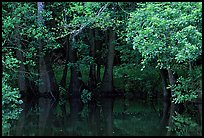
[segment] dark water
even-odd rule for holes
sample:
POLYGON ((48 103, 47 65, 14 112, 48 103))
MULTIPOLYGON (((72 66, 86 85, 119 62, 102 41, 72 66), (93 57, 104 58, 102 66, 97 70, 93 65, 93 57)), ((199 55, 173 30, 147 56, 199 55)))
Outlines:
MULTIPOLYGON (((68 103, 65 105, 66 109, 66 114, 63 108, 59 104, 55 105, 50 104, 50 101, 42 99, 41 102, 32 103, 32 105, 24 105, 24 109, 19 119, 13 125, 11 129, 10 135, 17 136, 77 136, 101 136, 105 135, 104 129, 104 125, 101 112, 101 119, 98 125, 98 132, 95 128, 91 128, 88 119, 88 107, 89 106, 85 105, 80 115, 79 121, 77 123, 74 128, 70 123, 71 121, 69 117, 69 107, 68 103)), ((155 112, 151 109, 149 105, 133 103, 129 103, 127 110, 124 113, 122 100, 117 100, 114 105, 113 120, 113 135, 118 136, 155 136, 159 135, 158 126, 160 119, 155 112)))

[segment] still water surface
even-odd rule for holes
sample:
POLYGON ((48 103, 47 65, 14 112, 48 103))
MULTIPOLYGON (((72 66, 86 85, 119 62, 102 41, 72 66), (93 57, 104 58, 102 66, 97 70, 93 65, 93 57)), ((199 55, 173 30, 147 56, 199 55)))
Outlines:
MULTIPOLYGON (((19 136, 78 136, 92 136, 97 135, 101 136, 105 135, 103 130, 104 126, 101 119, 101 121, 98 125, 99 129, 98 131, 93 128, 91 128, 88 122, 88 108, 89 107, 85 106, 82 112, 78 123, 74 128, 70 125, 69 114, 69 104, 66 105, 66 114, 59 104, 55 106, 50 105, 49 101, 44 101, 43 106, 38 103, 34 103, 31 105, 24 105, 24 109, 20 116, 19 120, 14 123, 10 133, 10 135, 19 136)), ((158 129, 158 124, 160 119, 150 106, 145 104, 138 103, 132 102, 134 103, 129 103, 128 109, 124 113, 122 100, 117 100, 114 105, 113 122, 113 135, 118 136, 154 136, 159 134, 158 129)))

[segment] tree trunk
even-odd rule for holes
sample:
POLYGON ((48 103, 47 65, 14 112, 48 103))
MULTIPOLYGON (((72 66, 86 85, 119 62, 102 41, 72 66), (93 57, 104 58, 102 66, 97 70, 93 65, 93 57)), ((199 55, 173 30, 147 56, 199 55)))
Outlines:
MULTIPOLYGON (((89 84, 88 82, 89 86, 89 88, 92 92, 93 90, 96 86, 96 65, 97 64, 93 63, 90 65, 89 80, 89 84)), ((89 29, 91 30, 89 30, 90 44, 90 52, 89 54, 91 58, 92 56, 94 60, 95 58, 95 47, 94 34, 94 30, 89 29)))
POLYGON ((98 62, 97 67, 97 83, 101 82, 100 69, 101 71, 101 66, 98 62))
MULTIPOLYGON (((21 62, 24 62, 23 57, 21 51, 17 50, 17 59, 21 61, 18 75, 18 87, 21 92, 26 92, 27 90, 26 84, 25 71, 26 71, 25 68, 24 64, 21 62)), ((17 47, 20 49, 21 49, 21 46, 17 47)))
POLYGON ((108 53, 107 58, 107 62, 106 62, 104 74, 101 89, 101 93, 104 94, 105 97, 102 98, 102 107, 104 115, 105 123, 105 134, 109 136, 111 136, 113 133, 113 98, 108 96, 109 95, 113 92, 113 71, 114 53, 114 46, 115 46, 114 42, 116 39, 116 35, 114 31, 112 30, 110 30, 109 35, 108 53))
MULTIPOLYGON (((39 40, 39 51, 40 55, 39 64, 39 69, 40 79, 42 83, 39 87, 39 90, 40 94, 43 94, 49 91, 50 91, 49 77, 47 72, 46 71, 46 67, 44 57, 45 56, 41 54, 42 52, 43 46, 41 40, 39 40)), ((39 100, 39 106, 40 110, 39 119, 39 135, 44 135, 44 131, 47 118, 48 118, 50 106, 51 104, 49 99, 46 99, 42 97, 40 97, 39 100)), ((41 27, 42 27, 43 23, 43 18, 41 14, 42 11, 43 13, 44 7, 44 3, 42 2, 38 2, 38 26, 41 27)))
MULTIPOLYGON (((20 50, 22 50, 21 44, 20 42, 20 38, 19 29, 17 26, 15 29, 15 39, 17 40, 15 40, 18 47, 18 49, 16 53, 17 59, 21 61, 19 70, 18 75, 18 87, 20 91, 20 93, 25 95, 27 91, 26 81, 25 74, 26 69, 25 68, 24 63, 23 65, 24 59, 22 53, 20 50)), ((22 107, 23 109, 23 111, 22 111, 19 119, 17 125, 18 126, 16 130, 16 135, 18 136, 22 135, 22 131, 25 125, 25 119, 27 112, 26 108, 27 108, 26 106, 27 102, 27 98, 26 96, 23 100, 24 102, 22 107)))
MULTIPOLYGON (((69 61, 69 49, 70 45, 69 47, 69 41, 68 36, 65 41, 66 41, 65 46, 66 44, 66 60, 65 58, 66 62, 65 60, 65 66, 63 71, 63 75, 60 82, 60 86, 65 89, 67 88, 66 83, 68 68, 68 66, 67 65, 69 61)), ((66 103, 64 100, 63 104, 60 105, 60 107, 62 111, 64 120, 64 128, 66 128, 67 122, 67 114, 66 107, 66 103)))
MULTIPOLYGON (((89 36, 90 40, 89 38, 90 46, 90 51, 89 55, 94 58, 94 63, 90 65, 89 79, 88 84, 89 90, 92 94, 92 96, 93 96, 94 91, 95 92, 97 80, 96 77, 97 79, 96 72, 96 67, 95 60, 96 50, 95 37, 94 32, 97 30, 91 30, 90 28, 89 32, 89 36)), ((99 119, 100 113, 98 112, 99 108, 97 105, 97 101, 95 97, 93 97, 91 98, 91 102, 90 100, 88 104, 89 112, 89 119, 90 129, 92 130, 93 134, 93 135, 97 135, 99 131, 99 119)), ((97 96, 96 94, 95 96, 97 96)))
MULTIPOLYGON (((60 86, 65 89, 67 88, 66 83, 68 69, 68 65, 67 65, 69 62, 69 46, 70 48, 69 43, 69 36, 67 36, 65 42, 66 49, 65 66, 63 71, 63 75, 60 82, 60 86)), ((67 117, 66 108, 66 102, 63 102, 62 106, 61 104, 60 107, 61 109, 63 114, 64 120, 64 124, 66 127, 67 122, 67 118, 65 117, 67 117)), ((65 26, 67 26, 67 19, 66 12, 64 14, 65 26)), ((67 11, 66 10, 64 6, 64 11, 67 11)))
POLYGON ((96 79, 97 83, 101 82, 101 74, 100 76, 101 65, 103 61, 103 58, 101 57, 102 45, 102 41, 101 40, 102 36, 99 35, 99 31, 96 27, 95 32, 95 58, 97 66, 96 79))
POLYGON ((49 54, 46 54, 44 58, 45 58, 46 71, 48 75, 49 79, 50 89, 50 91, 47 91, 50 93, 53 103, 57 104, 56 103, 58 102, 59 98, 59 90, 56 80, 54 72, 52 68, 51 63, 49 56, 49 54))
POLYGON ((202 129, 202 79, 200 82, 200 87, 201 89, 198 95, 199 105, 198 104, 200 116, 201 126, 201 131, 202 129))
POLYGON ((65 66, 63 71, 63 75, 60 82, 61 87, 65 88, 66 86, 66 82, 68 67, 67 65, 69 61, 69 39, 68 38, 64 41, 66 41, 65 46, 66 44, 66 60, 65 58, 66 62, 65 60, 65 66))
MULTIPOLYGON (((176 107, 175 103, 173 103, 171 102, 170 110, 170 114, 168 126, 171 128, 169 130, 168 128, 167 135, 168 136, 172 135, 171 134, 171 129, 173 121, 173 118, 171 117, 175 116, 176 107)), ((168 72, 169 82, 171 86, 174 86, 176 82, 175 78, 171 69, 169 68, 168 67, 168 72)), ((174 94, 172 90, 172 87, 171 90, 171 98, 173 94, 174 94)))
MULTIPOLYGON (((66 38, 65 42, 66 48, 66 59, 64 60, 66 60, 64 69, 62 78, 60 82, 61 87, 65 88, 66 86, 66 80, 68 68, 67 63, 68 65, 69 59, 69 38, 67 35, 66 38)), ((65 26, 67 26, 67 20, 66 9, 64 6, 64 16, 65 26)))
POLYGON ((69 50, 69 57, 70 61, 72 64, 70 70, 71 68, 71 75, 69 89, 70 94, 71 92, 70 101, 70 115, 71 123, 73 127, 75 126, 79 119, 79 114, 81 110, 82 106, 81 96, 81 92, 83 83, 82 82, 79 78, 81 77, 81 72, 80 74, 79 68, 76 62, 77 60, 77 49, 72 46, 76 44, 75 37, 71 36, 70 39, 72 41, 69 50))
POLYGON ((168 72, 166 70, 162 69, 160 71, 160 74, 162 82, 163 99, 163 111, 161 123, 161 135, 165 134, 167 132, 163 132, 165 131, 165 128, 168 123, 169 115, 169 111, 171 103, 170 99, 171 97, 171 93, 168 88, 167 90, 166 88, 168 85, 167 81, 168 77, 168 72))
POLYGON ((70 86, 69 90, 71 94, 70 103, 70 113, 71 117, 72 125, 75 125, 79 118, 79 114, 81 110, 82 104, 82 102, 80 98, 81 94, 81 90, 82 84, 79 79, 79 74, 77 70, 77 67, 71 67, 71 75, 70 86))
MULTIPOLYGON (((41 96, 51 96, 51 100, 50 98, 42 97, 39 98, 40 115, 39 118, 39 135, 44 135, 44 131, 47 119, 51 108, 55 103, 59 96, 59 92, 57 87, 55 78, 54 73, 52 69, 48 55, 47 56, 43 54, 43 48, 42 41, 43 40, 39 39, 39 51, 40 55, 39 64, 39 69, 40 79, 42 83, 39 86, 39 91, 41 96)), ((37 3, 38 9, 38 27, 42 27, 44 25, 44 21, 42 16, 41 14, 44 10, 44 2, 39 2, 37 3)))

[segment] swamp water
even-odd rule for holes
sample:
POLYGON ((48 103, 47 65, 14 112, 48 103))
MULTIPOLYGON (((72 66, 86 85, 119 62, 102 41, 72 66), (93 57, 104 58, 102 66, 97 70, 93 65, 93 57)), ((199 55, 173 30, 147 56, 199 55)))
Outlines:
MULTIPOLYGON (((66 104, 66 114, 59 104, 54 107, 50 106, 48 107, 49 103, 44 103, 44 107, 40 109, 40 105, 38 103, 34 103, 30 108, 25 106, 23 107, 25 108, 21 114, 19 119, 13 123, 10 133, 10 135, 15 136, 105 136, 104 129, 104 125, 102 117, 102 111, 100 119, 101 118, 100 122, 97 126, 98 128, 98 132, 95 128, 91 128, 88 119, 88 107, 89 106, 85 105, 81 113, 80 118, 74 128, 70 123, 69 114, 69 106, 70 105, 66 104)), ((113 136, 159 136, 159 127, 158 129, 160 119, 157 113, 148 105, 142 103, 134 102, 129 102, 126 112, 124 112, 123 105, 123 100, 118 99, 114 102, 113 117, 113 136)))

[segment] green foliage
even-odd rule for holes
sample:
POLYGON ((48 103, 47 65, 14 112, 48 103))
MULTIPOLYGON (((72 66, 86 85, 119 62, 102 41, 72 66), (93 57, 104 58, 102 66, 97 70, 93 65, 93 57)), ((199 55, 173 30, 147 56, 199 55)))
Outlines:
POLYGON ((5 69, 14 70, 18 68, 19 68, 19 63, 22 63, 15 57, 14 56, 14 52, 7 50, 3 50, 3 52, 8 52, 3 56, 2 61, 2 62, 5 67, 5 69))
POLYGON ((126 44, 121 44, 125 42, 122 42, 118 45, 116 45, 115 50, 118 51, 119 51, 120 55, 120 57, 122 64, 140 64, 141 56, 138 50, 133 50, 131 46, 125 43, 126 44))
POLYGON ((94 61, 93 57, 90 57, 89 54, 89 50, 90 46, 86 44, 82 41, 79 41, 76 46, 77 50, 79 54, 78 55, 78 59, 77 64, 78 62, 79 66, 90 65, 94 63, 94 61))
POLYGON ((62 87, 59 85, 59 89, 60 95, 59 105, 62 105, 66 103, 67 99, 67 93, 66 89, 62 87))
POLYGON ((79 62, 82 64, 86 64, 90 65, 93 64, 94 60, 93 61, 93 57, 88 56, 84 56, 82 60, 79 62))
POLYGON ((83 108, 83 109, 80 113, 80 117, 85 120, 86 119, 89 117, 89 110, 87 102, 89 101, 87 101, 84 107, 83 108))
MULTIPOLYGON (((170 86, 174 89, 172 91, 173 95, 172 100, 175 103, 185 103, 194 101, 198 98, 198 93, 202 91, 200 75, 202 73, 199 71, 191 71, 193 67, 188 67, 189 63, 196 61, 202 54, 202 41, 201 43, 202 37, 202 9, 201 7, 202 3, 188 2, 183 3, 177 2, 166 2, 164 3, 157 2, 153 3, 138 3, 138 9, 130 13, 128 20, 128 26, 125 31, 127 35, 126 37, 126 41, 133 46, 133 49, 138 50, 141 54, 142 58, 141 63, 143 65, 142 70, 151 63, 156 67, 162 69, 170 69, 174 72, 178 73, 180 76, 177 81, 175 86, 170 86)), ((181 132, 180 130, 176 129, 175 130, 178 135, 192 135, 187 126, 179 126, 183 129, 188 129, 189 133, 185 130, 181 132)), ((186 121, 188 124, 194 125, 194 123, 186 121)))
POLYGON ((117 115, 115 114, 120 113, 123 112, 123 100, 119 99, 117 99, 114 103, 114 114, 115 112, 114 121, 114 128, 115 126, 114 132, 114 136, 158 136, 159 134, 159 129, 158 124, 160 120, 153 110, 150 106, 146 106, 145 104, 139 103, 135 101, 130 102, 128 107, 127 108, 127 112, 125 113, 120 117, 117 115), (131 115, 127 113, 136 113, 132 115, 131 115))
POLYGON ((157 69, 155 69, 152 67, 151 66, 142 71, 140 70, 141 66, 140 65, 132 64, 125 64, 121 66, 117 66, 117 68, 114 68, 114 75, 116 80, 119 79, 123 78, 123 81, 125 82, 119 82, 121 83, 117 86, 116 84, 116 87, 123 88, 126 90, 124 91, 134 92, 138 92, 149 93, 149 92, 154 90, 156 91, 160 91, 159 83, 160 81, 159 75, 157 69), (122 84, 124 85, 121 85, 122 84))
POLYGON ((33 60, 34 57, 36 57, 36 49, 29 47, 34 43, 30 42, 25 49, 21 48, 27 44, 26 39, 30 38, 25 32, 30 29, 32 24, 34 24, 36 8, 34 7, 34 3, 14 3, 2 2, 2 37, 3 41, 2 46, 2 53, 3 51, 2 58, 3 71, 2 86, 2 127, 3 135, 9 135, 10 128, 12 124, 13 120, 17 120, 22 110, 19 105, 22 104, 22 100, 20 100, 19 88, 17 88, 17 83, 20 64, 23 64, 29 66, 35 66, 35 62, 33 60), (24 57, 25 61, 20 61, 16 56, 16 52, 21 52, 24 57))
MULTIPOLYGON (((70 45, 77 51, 77 61, 74 63, 68 62, 68 68, 75 66, 82 74, 81 80, 86 84, 88 81, 90 65, 98 62, 103 65, 108 51, 104 50, 107 46, 103 32, 111 28, 117 33, 116 48, 116 55, 120 60, 122 64, 113 68, 114 84, 116 88, 120 88, 128 92, 132 92, 146 94, 151 98, 151 93, 161 91, 159 72, 155 67, 162 69, 170 68, 180 76, 175 86, 173 86, 173 102, 178 103, 185 103, 195 100, 202 90, 201 83, 201 68, 189 70, 188 64, 197 60, 198 57, 202 55, 201 49, 202 45, 202 3, 188 2, 143 3, 134 3, 124 2, 120 3, 108 2, 67 2, 63 3, 55 2, 46 2, 42 13, 43 21, 39 24, 36 2, 25 2, 21 3, 15 2, 2 2, 2 63, 3 67, 2 88, 2 121, 3 135, 9 135, 9 130, 13 120, 18 119, 20 113, 22 109, 18 106, 23 102, 19 98, 19 90, 17 87, 18 74, 20 65, 24 65, 26 69, 24 76, 39 85, 41 80, 38 80, 38 73, 39 57, 47 54, 54 62, 53 57, 61 58, 54 52, 66 45, 64 41, 68 40, 70 45), (90 48, 89 40, 87 32, 90 29, 97 29, 101 35, 93 37, 95 41, 101 40, 102 50, 96 49, 96 59, 89 56, 90 48), (22 62, 17 57, 17 52, 21 51, 23 58, 22 62), (76 34, 76 42, 72 43, 70 35, 76 34), (42 51, 39 53, 40 46, 42 46, 42 51)), ((150 122, 140 122, 143 116, 123 121, 119 120, 114 121, 116 129, 123 130, 127 134, 144 135, 146 129, 150 130, 154 125, 145 126, 150 122), (129 122, 133 122, 132 126, 129 122), (140 123, 137 127, 134 126, 140 123)), ((174 130, 177 135, 195 135, 199 134, 197 125, 190 118, 178 116, 174 118, 175 123, 174 130)), ((84 89, 81 95, 82 101, 86 106, 81 113, 82 119, 88 118, 88 109, 87 104, 91 99, 91 93, 84 89)), ((59 106, 67 103, 67 90, 70 79, 70 71, 68 71, 65 89, 59 86, 60 96, 59 106)), ((75 135, 92 134, 88 129, 88 123, 83 124, 79 123, 75 129, 70 129, 70 133, 74 130, 75 135)), ((58 63, 54 65, 55 75, 58 85, 61 80, 64 66, 58 63)), ((143 112, 142 108, 137 108, 128 101, 129 111, 143 112)), ((147 118, 151 118, 152 123, 155 122, 151 117, 149 112, 147 118)), ((121 109, 122 103, 115 106, 121 109)), ((101 68, 101 74, 105 71, 103 66, 101 68)), ((58 116, 60 117, 64 116, 62 112, 58 116)))
POLYGON ((183 115, 177 114, 177 115, 173 117, 173 124, 172 128, 168 128, 178 136, 200 136, 202 135, 202 131, 200 127, 195 121, 190 118, 192 117, 187 117, 183 115))
POLYGON ((2 85, 2 135, 9 135, 9 130, 11 126, 12 121, 18 119, 19 115, 20 114, 22 110, 22 109, 18 106, 24 102, 22 100, 18 100, 19 98, 20 97, 18 88, 14 88, 9 85, 9 83, 10 75, 3 72, 2 85))
POLYGON ((176 103, 185 103, 187 101, 191 101, 195 100, 198 96, 197 87, 196 88, 193 84, 192 86, 192 79, 190 78, 185 79, 181 76, 177 81, 178 83, 177 85, 173 87, 174 94, 173 97, 173 102, 176 103), (197 90, 194 90, 195 89, 197 90))
POLYGON ((9 135, 9 133, 12 121, 18 119, 19 115, 20 114, 22 110, 19 106, 21 103, 22 105, 22 100, 19 100, 20 96, 19 93, 19 89, 14 86, 15 85, 16 75, 16 70, 18 69, 20 61, 16 59, 11 51, 9 53, 9 50, 4 50, 4 52, 7 51, 7 52, 2 58, 3 69, 2 86, 2 134, 5 135, 9 135))
POLYGON ((183 103, 197 100, 198 96, 199 93, 202 92, 202 67, 200 66, 196 67, 193 68, 195 69, 185 72, 185 74, 181 74, 181 77, 178 78, 176 84, 177 85, 172 86, 174 94, 172 98, 174 98, 171 100, 175 103, 183 103))
POLYGON ((91 92, 87 91, 89 90, 84 89, 82 92, 81 97, 81 99, 84 104, 89 103, 87 102, 91 100, 91 92))
POLYGON ((201 43, 202 37, 200 28, 202 23, 201 13, 201 3, 190 2, 182 3, 166 2, 168 3, 150 3, 140 4, 143 6, 130 14, 130 18, 128 19, 127 36, 126 40, 132 43, 134 49, 138 48, 137 49, 141 52, 143 60, 142 63, 145 66, 148 62, 152 60, 156 60, 158 68, 167 68, 171 66, 182 62, 186 62, 194 60, 201 55, 201 43))

